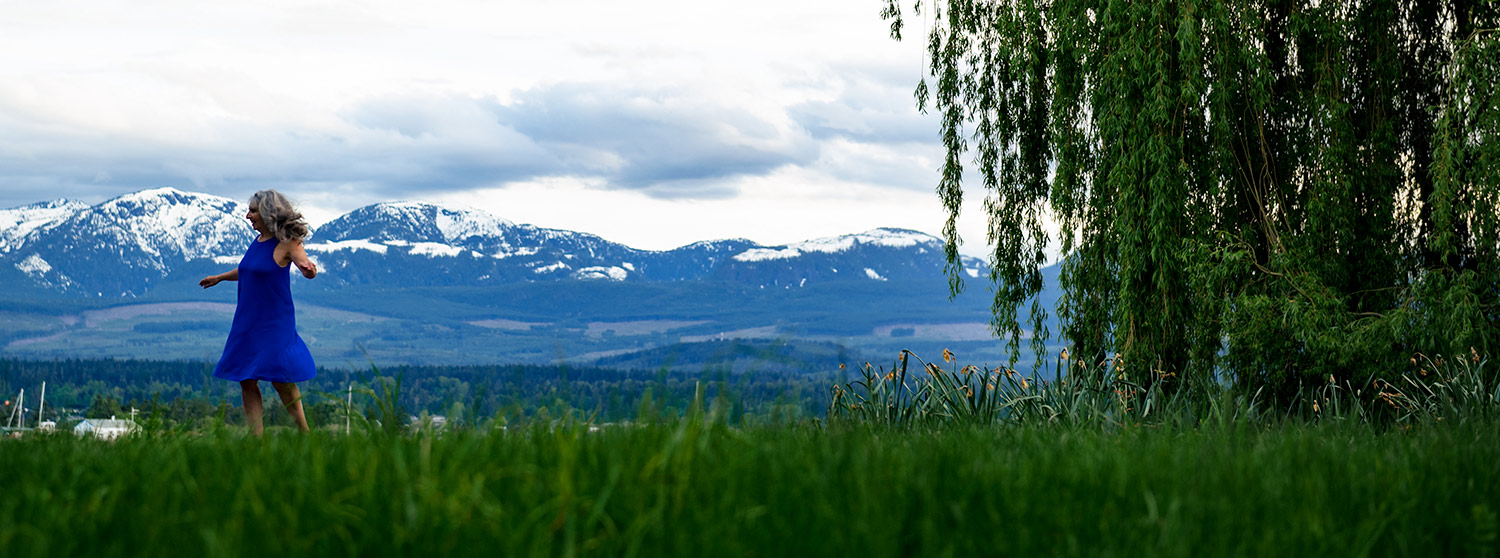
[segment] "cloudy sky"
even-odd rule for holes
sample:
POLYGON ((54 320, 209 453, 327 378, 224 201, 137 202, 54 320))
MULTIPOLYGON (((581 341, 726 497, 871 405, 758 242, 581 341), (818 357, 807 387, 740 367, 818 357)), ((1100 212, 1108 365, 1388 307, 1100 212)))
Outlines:
MULTIPOLYGON (((935 117, 917 114, 910 94, 924 67, 919 42, 889 40, 877 0, 686 0, 404 1, 0 0, 0 208, 63 197, 92 202, 159 185, 244 199, 258 188, 277 188, 293 198, 316 224, 370 202, 416 200, 475 207, 516 222, 589 232, 639 248, 666 249, 697 240, 740 237, 772 245, 893 225, 937 234, 944 216, 934 190, 941 153, 935 117)), ((984 226, 976 187, 962 224, 966 253, 983 254, 984 226)))

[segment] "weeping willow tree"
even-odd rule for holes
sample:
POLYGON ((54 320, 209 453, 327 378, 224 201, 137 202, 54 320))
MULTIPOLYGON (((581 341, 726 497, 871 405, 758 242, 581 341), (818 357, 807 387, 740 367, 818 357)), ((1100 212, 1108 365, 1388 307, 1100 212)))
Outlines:
POLYGON ((1413 354, 1495 354, 1500 345, 1500 35, 1495 30, 1500 4, 1484 1, 988 0, 886 1, 882 14, 897 41, 910 21, 924 25, 929 71, 915 89, 919 108, 938 111, 946 157, 937 189, 949 216, 945 229, 952 284, 958 288, 957 226, 966 176, 985 185, 996 333, 1007 340, 1013 363, 1027 332, 1039 356, 1048 340, 1048 309, 1037 304, 1049 241, 1063 250, 1057 332, 1076 358, 1097 364, 1107 360, 1140 383, 1228 371, 1240 384, 1284 395, 1311 378, 1393 373, 1407 366, 1413 354))

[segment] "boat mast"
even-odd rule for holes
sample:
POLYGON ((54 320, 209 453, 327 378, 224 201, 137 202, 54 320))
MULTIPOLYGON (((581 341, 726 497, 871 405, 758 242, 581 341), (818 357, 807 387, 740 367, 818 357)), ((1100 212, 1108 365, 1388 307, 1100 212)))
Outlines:
POLYGON ((37 421, 37 427, 40 431, 42 421, 43 421, 45 401, 45 392, 46 384, 45 380, 42 384, 42 389, 40 399, 37 421))
POLYGON ((24 401, 24 388, 21 390, 17 400, 17 405, 12 411, 11 415, 8 416, 7 424, 7 428, 11 427, 15 423, 18 416, 23 417, 20 413, 20 409, 23 407, 24 401))

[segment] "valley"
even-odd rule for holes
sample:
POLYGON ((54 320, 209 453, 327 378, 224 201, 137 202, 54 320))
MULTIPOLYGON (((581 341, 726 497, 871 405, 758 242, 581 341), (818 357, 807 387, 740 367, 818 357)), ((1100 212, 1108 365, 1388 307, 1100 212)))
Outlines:
MULTIPOLYGON (((964 293, 950 299, 940 239, 912 230, 887 228, 772 247, 741 239, 701 241, 666 251, 640 250, 585 233, 521 225, 477 210, 414 202, 388 202, 363 207, 316 227, 306 247, 321 269, 316 281, 292 277, 300 330, 320 365, 349 368, 380 365, 566 364, 681 369, 727 366, 739 370, 837 367, 841 362, 888 361, 904 348, 935 357, 948 348, 974 362, 1001 366, 1009 360, 990 332, 990 295, 986 269, 979 259, 963 257, 964 293)), ((0 211, 0 355, 21 358, 128 358, 216 361, 233 315, 236 296, 232 283, 203 291, 196 282, 236 264, 249 237, 240 201, 160 187, 128 194, 92 206, 63 199, 0 211)), ((1045 269, 1044 306, 1055 301, 1056 267, 1045 269)))

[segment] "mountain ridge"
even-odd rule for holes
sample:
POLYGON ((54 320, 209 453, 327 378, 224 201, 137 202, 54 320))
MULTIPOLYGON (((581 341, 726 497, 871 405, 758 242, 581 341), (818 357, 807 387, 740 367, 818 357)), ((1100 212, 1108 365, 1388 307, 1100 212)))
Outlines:
MULTIPOLYGON (((885 228, 770 247, 743 239, 701 240, 668 250, 641 250, 587 233, 519 224, 480 210, 418 201, 392 201, 360 207, 315 228, 306 246, 328 273, 314 288, 333 289, 365 284, 400 286, 478 285, 557 280, 652 281, 723 280, 765 287, 794 288, 813 282, 926 278, 942 272, 942 240, 915 230, 885 228)), ((164 187, 123 194, 92 206, 71 200, 40 202, 0 211, 0 284, 68 295, 139 297, 149 292, 165 277, 210 270, 237 262, 251 233, 244 219, 245 204, 228 198, 164 187)), ((964 258, 971 277, 984 267, 977 258, 964 258)))

